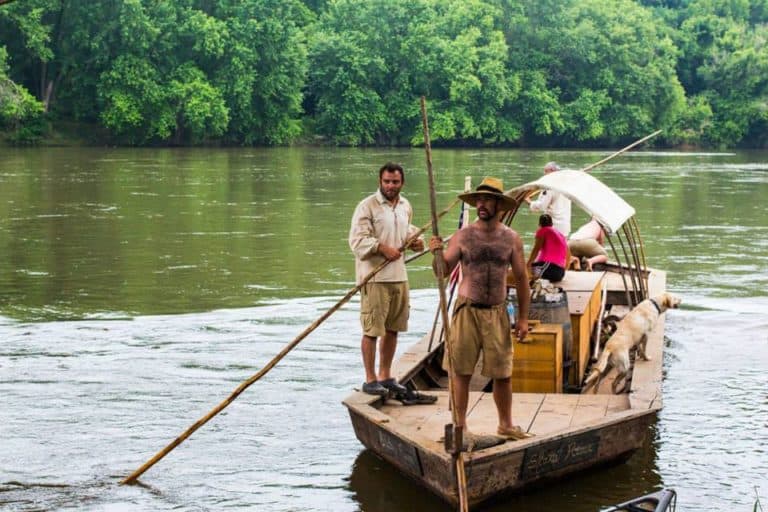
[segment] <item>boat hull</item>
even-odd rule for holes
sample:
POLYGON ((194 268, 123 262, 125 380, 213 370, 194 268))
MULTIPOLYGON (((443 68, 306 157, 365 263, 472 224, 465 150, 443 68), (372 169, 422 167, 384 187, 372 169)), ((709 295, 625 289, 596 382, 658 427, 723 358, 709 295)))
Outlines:
MULTIPOLYGON (((625 459, 642 446, 649 427, 655 418, 655 410, 644 414, 628 414, 609 422, 578 431, 551 436, 538 440, 527 440, 502 445, 503 449, 484 450, 475 454, 464 454, 468 499, 470 506, 476 506, 499 495, 555 479, 559 479, 595 466, 600 466, 625 459)), ((402 437, 383 423, 370 422, 369 418, 350 409, 350 417, 356 435, 361 443, 401 471, 451 504, 458 504, 455 465, 449 454, 436 452, 402 437)))

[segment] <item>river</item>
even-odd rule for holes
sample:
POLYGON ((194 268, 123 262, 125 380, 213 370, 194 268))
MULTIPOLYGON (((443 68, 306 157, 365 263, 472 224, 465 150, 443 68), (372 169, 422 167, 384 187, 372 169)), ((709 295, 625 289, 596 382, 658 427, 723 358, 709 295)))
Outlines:
MULTIPOLYGON (((386 160, 402 161, 407 171, 404 194, 415 205, 417 225, 430 221, 424 153, 418 149, 209 149, 1 148, 0 157, 0 507, 5 510, 190 511, 230 509, 276 511, 442 511, 451 509, 363 448, 356 439, 341 400, 362 381, 357 298, 326 321, 272 371, 142 477, 140 486, 119 486, 119 482, 226 397, 354 286, 353 261, 345 240, 354 204, 376 188, 376 170, 386 160)), ((647 444, 626 463, 594 471, 491 504, 486 510, 528 512, 547 510, 592 511, 665 486, 678 491, 678 510, 753 510, 756 500, 768 506, 768 212, 768 152, 674 152, 636 151, 619 157, 592 171, 634 206, 650 265, 668 270, 668 288, 683 298, 682 309, 667 314, 663 410, 648 433, 647 444)), ((463 177, 501 176, 508 187, 539 177, 544 163, 554 159, 567 169, 584 168, 612 151, 440 150, 433 151, 439 207, 446 206, 463 186, 463 177)), ((413 294, 410 332, 401 337, 400 350, 421 337, 432 321, 437 299, 427 258, 409 266, 413 294)), ((514 226, 530 246, 537 216, 521 212, 514 226)), ((441 224, 442 233, 453 231, 456 222, 451 213, 441 224)), ((575 209, 574 228, 587 218, 575 209)))

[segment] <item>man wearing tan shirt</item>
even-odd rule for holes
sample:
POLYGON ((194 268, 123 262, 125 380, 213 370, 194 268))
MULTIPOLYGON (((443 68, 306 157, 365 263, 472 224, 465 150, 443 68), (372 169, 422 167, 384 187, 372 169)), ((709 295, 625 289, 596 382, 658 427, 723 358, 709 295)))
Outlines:
MULTIPOLYGON (((409 314, 409 292, 403 247, 407 239, 419 229, 411 224, 413 213, 410 203, 400 195, 404 182, 404 172, 401 165, 389 161, 379 169, 379 190, 361 201, 357 206, 352 219, 349 237, 349 245, 355 256, 356 280, 358 284, 372 271, 386 260, 390 262, 361 289, 361 310, 360 314, 362 329, 361 351, 365 372, 365 380, 362 389, 365 393, 386 397, 390 392, 403 397, 409 391, 390 375, 392 361, 396 350, 398 332, 406 331, 409 314), (377 338, 381 338, 378 349, 379 357, 379 370, 375 372, 377 338)), ((417 238, 408 247, 415 251, 422 251, 424 247, 423 239, 417 238)))

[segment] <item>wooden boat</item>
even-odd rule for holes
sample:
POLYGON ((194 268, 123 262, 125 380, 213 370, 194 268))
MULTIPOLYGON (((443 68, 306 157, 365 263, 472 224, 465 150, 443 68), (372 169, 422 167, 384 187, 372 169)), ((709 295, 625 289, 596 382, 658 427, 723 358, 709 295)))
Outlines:
MULTIPOLYGON (((537 190, 547 189, 563 193, 600 223, 606 229, 610 262, 590 272, 567 271, 564 280, 556 284, 567 296, 566 322, 543 321, 531 330, 532 343, 515 342, 513 420, 534 437, 463 453, 470 508, 498 495, 569 475, 599 465, 624 460, 641 446, 657 411, 662 407, 661 391, 664 320, 663 314, 646 344, 651 360, 635 362, 627 392, 615 395, 610 390, 613 374, 604 379, 596 393, 580 393, 581 384, 595 358, 594 341, 600 337, 601 320, 607 312, 621 315, 645 298, 665 291, 666 273, 647 267, 633 208, 595 177, 580 171, 558 171, 506 192, 524 205, 523 198, 537 190), (563 363, 570 353, 571 365, 564 370, 563 363)), ((447 375, 441 366, 443 346, 439 321, 434 330, 405 351, 393 365, 393 374, 409 388, 439 397, 435 404, 405 406, 399 402, 356 392, 344 399, 356 435, 363 445, 451 504, 458 504, 456 467, 442 440, 450 419, 447 375)), ((472 380, 467 419, 469 429, 476 434, 496 433, 497 417, 489 381, 476 372, 472 380)), ((507 212, 504 222, 510 225, 517 211, 507 212)))

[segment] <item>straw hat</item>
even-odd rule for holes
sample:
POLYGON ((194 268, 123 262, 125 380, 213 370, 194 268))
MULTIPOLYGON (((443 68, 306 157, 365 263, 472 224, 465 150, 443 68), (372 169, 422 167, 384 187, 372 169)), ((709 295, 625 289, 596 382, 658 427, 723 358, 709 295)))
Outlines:
POLYGON ((489 196, 499 199, 498 208, 500 211, 513 209, 517 204, 515 200, 508 196, 504 195, 503 190, 503 184, 500 179, 492 177, 487 177, 476 187, 475 192, 464 193, 457 196, 466 203, 472 206, 476 206, 476 199, 481 196, 489 196))

